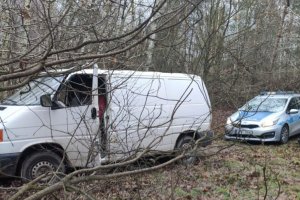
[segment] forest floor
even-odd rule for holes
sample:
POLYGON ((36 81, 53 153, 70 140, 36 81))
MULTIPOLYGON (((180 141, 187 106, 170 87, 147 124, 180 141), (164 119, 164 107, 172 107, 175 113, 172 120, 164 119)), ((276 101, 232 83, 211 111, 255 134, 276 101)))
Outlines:
MULTIPOLYGON (((205 199, 239 199, 243 200, 248 199, 300 199, 300 146, 297 142, 297 138, 292 138, 286 145, 272 144, 266 144, 234 142, 223 140, 223 127, 227 116, 230 116, 230 111, 222 111, 214 113, 213 128, 217 136, 212 145, 202 150, 202 158, 196 165, 188 166, 180 164, 173 164, 161 169, 149 173, 114 179, 93 182, 85 185, 81 185, 85 192, 91 193, 97 199, 205 199)), ((17 191, 13 186, 18 185, 13 182, 8 185, 3 183, 0 192, 0 199, 8 199, 11 195, 17 191)), ((65 197, 67 199, 86 199, 75 192, 69 192, 65 197)), ((49 199, 56 199, 53 196, 49 199)))

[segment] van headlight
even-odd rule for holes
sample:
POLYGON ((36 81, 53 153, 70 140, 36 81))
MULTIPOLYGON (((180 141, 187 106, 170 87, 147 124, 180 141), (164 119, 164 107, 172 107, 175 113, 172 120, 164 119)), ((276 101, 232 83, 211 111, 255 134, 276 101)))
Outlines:
POLYGON ((267 120, 261 123, 263 124, 260 126, 264 127, 268 127, 271 126, 276 125, 279 120, 279 118, 274 120, 269 119, 271 120, 267 120))

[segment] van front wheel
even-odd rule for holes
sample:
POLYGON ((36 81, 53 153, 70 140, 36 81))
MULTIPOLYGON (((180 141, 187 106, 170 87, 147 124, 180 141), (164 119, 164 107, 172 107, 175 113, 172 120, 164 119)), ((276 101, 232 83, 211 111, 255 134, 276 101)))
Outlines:
POLYGON ((39 177, 45 173, 45 177, 41 178, 39 182, 46 183, 51 182, 57 180, 57 178, 53 179, 53 172, 57 171, 63 173, 65 172, 65 167, 63 163, 62 162, 61 164, 62 160, 58 155, 54 153, 49 151, 44 151, 46 152, 40 152, 31 154, 25 158, 25 159, 22 164, 21 171, 21 177, 27 180, 33 180, 39 177))

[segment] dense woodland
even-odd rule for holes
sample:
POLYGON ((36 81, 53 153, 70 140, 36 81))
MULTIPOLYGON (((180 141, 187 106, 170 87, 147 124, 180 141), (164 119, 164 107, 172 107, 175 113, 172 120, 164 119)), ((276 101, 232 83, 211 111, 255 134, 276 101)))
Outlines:
POLYGON ((298 1, 292 0, 201 0, 183 1, 156 0, 150 1, 138 0, 6 0, 1 2, 0 56, 1 84, 1 90, 11 90, 25 84, 40 72, 60 68, 77 69, 96 61, 102 69, 126 69, 191 73, 201 75, 206 82, 214 105, 235 106, 263 90, 299 90, 298 78, 299 52, 300 5, 298 1))

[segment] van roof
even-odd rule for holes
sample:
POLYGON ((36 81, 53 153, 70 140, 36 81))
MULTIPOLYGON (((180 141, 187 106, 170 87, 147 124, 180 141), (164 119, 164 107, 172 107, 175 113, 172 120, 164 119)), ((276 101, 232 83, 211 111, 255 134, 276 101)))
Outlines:
MULTIPOLYGON (((185 79, 190 78, 188 79, 194 78, 201 79, 200 76, 198 76, 193 74, 175 73, 154 72, 152 71, 143 71, 125 70, 105 70, 99 69, 98 72, 100 74, 113 74, 116 76, 125 76, 144 77, 166 77, 180 79, 180 78, 185 79)), ((84 73, 89 74, 93 74, 93 69, 85 69, 77 71, 76 71, 71 74, 79 74, 84 73)))
MULTIPOLYGON (((144 77, 152 77, 156 78, 161 77, 167 78, 182 79, 196 79, 201 80, 201 77, 197 75, 193 74, 177 73, 170 73, 151 71, 145 71, 125 70, 108 70, 98 69, 98 74, 113 74, 116 76, 125 76, 144 77)), ((77 70, 70 68, 72 69, 60 69, 50 70, 47 72, 42 72, 41 75, 43 76, 49 73, 53 75, 66 74, 93 74, 93 69, 85 69, 77 70)))

